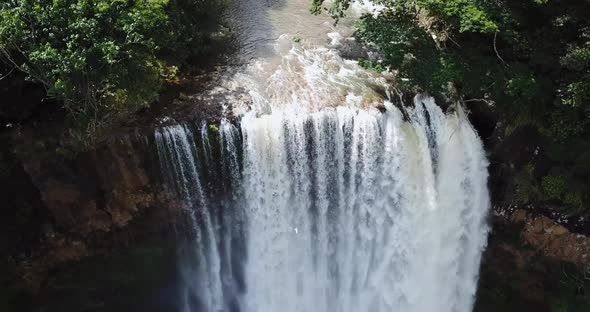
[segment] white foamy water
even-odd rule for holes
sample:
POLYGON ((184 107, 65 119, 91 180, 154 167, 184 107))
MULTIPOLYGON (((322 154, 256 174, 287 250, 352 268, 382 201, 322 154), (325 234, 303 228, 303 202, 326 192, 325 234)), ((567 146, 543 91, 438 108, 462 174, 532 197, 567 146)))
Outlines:
POLYGON ((416 98, 416 107, 409 112, 411 120, 403 121, 401 112, 388 102, 385 112, 347 107, 339 107, 311 113, 296 113, 278 110, 266 115, 246 114, 241 123, 241 137, 235 126, 224 121, 219 134, 226 175, 216 178, 233 180, 238 190, 227 195, 242 194, 233 204, 223 207, 233 220, 212 219, 200 185, 205 182, 196 169, 195 161, 206 162, 187 127, 177 126, 159 130, 156 137, 163 164, 194 211, 192 215, 197 238, 191 289, 202 302, 201 308, 187 307, 186 311, 226 311, 231 301, 242 311, 291 311, 348 312, 413 311, 420 312, 471 311, 476 290, 478 268, 488 229, 485 220, 489 205, 486 162, 481 143, 460 109, 445 115, 430 98, 416 98), (238 223, 246 228, 235 245, 232 231, 238 223), (231 256, 240 259, 240 272, 232 272, 231 256), (237 291, 236 280, 243 281, 243 290, 237 291))
POLYGON ((344 107, 308 114, 297 114, 278 112, 258 117, 246 116, 242 122, 244 137, 244 182, 249 224, 247 249, 251 260, 246 267, 247 293, 244 298, 245 311, 369 311, 373 312, 388 311, 470 311, 475 293, 480 256, 485 245, 487 229, 485 218, 489 205, 487 186, 487 163, 479 140, 461 111, 446 115, 428 98, 418 98, 409 122, 402 121, 402 114, 389 103, 385 113, 344 107))
MULTIPOLYGON (((155 138, 164 183, 178 198, 185 212, 192 243, 188 264, 183 267, 186 287, 182 297, 183 311, 302 312, 470 312, 473 306, 481 255, 486 243, 488 229, 486 218, 490 204, 487 186, 487 163, 481 142, 459 105, 445 113, 427 96, 417 96, 409 107, 391 104, 388 79, 360 68, 356 62, 342 59, 334 48, 301 45, 293 42, 291 35, 283 35, 275 42, 276 57, 253 60, 249 66, 226 82, 228 88, 243 88, 249 92, 251 103, 229 103, 240 120, 233 123, 225 118, 217 128, 204 125, 177 125, 156 130, 155 138)), ((337 41, 343 38, 331 35, 337 41)))
POLYGON ((244 103, 231 103, 235 114, 241 115, 253 108, 258 113, 269 112, 274 108, 302 112, 316 111, 324 108, 341 106, 364 107, 373 107, 382 106, 387 94, 391 92, 388 85, 388 77, 361 68, 356 61, 343 59, 337 50, 329 47, 306 47, 292 41, 292 35, 281 35, 274 45, 276 57, 259 59, 252 62, 249 66, 226 81, 224 87, 231 90, 245 89, 249 94, 252 102, 244 103))

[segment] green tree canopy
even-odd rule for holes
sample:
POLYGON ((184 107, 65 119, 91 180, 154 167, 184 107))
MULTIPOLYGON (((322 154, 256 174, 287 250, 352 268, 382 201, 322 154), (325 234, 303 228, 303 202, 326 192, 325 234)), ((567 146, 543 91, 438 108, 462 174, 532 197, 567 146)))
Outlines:
POLYGON ((0 57, 8 65, 26 73, 29 78, 44 85, 48 95, 62 101, 75 123, 83 127, 124 116, 150 104, 157 99, 163 79, 177 71, 169 60, 179 64, 188 57, 203 50, 205 32, 212 32, 218 24, 210 20, 220 15, 221 1, 179 0, 11 0, 0 2, 0 57))

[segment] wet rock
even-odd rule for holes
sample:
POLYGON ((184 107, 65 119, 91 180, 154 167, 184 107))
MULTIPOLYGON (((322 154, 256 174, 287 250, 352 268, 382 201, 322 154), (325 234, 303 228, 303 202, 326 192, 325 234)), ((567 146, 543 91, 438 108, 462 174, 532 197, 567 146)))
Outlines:
POLYGON ((545 256, 557 260, 569 262, 578 265, 583 266, 590 265, 590 238, 586 236, 570 232, 567 228, 545 216, 536 216, 529 214, 523 210, 517 210, 507 219, 513 223, 524 224, 521 234, 523 240, 545 256))
POLYGON ((549 230, 549 231, 552 235, 559 236, 563 235, 570 234, 570 233, 566 227, 559 225, 553 225, 549 230))
POLYGON ((521 209, 517 209, 519 210, 513 211, 515 212, 511 215, 510 220, 515 223, 523 223, 525 222, 527 217, 527 213, 526 210, 521 209))
MULTIPOLYGON (((534 240, 526 241, 523 234, 526 230, 524 223, 506 222, 511 219, 500 216, 492 217, 493 230, 489 238, 488 245, 482 259, 475 312, 517 312, 528 311, 547 312, 556 311, 554 307, 573 307, 569 311, 587 311, 590 306, 590 296, 582 290, 590 288, 590 280, 585 279, 585 272, 582 266, 559 260, 547 252, 565 246, 573 246, 575 242, 543 238, 550 235, 546 233, 529 237, 534 240), (549 245, 539 245, 547 242, 549 245)), ((563 254, 571 259, 576 256, 569 253, 575 249, 566 248, 563 254)))
MULTIPOLYGON (((148 137, 132 135, 116 136, 93 150, 77 154, 68 158, 56 155, 50 144, 26 144, 35 138, 25 133, 19 137, 19 146, 30 146, 30 150, 21 150, 17 152, 32 189, 39 194, 41 208, 47 213, 36 224, 36 243, 29 245, 27 250, 16 261, 19 275, 34 293, 38 290, 53 270, 88 257, 107 254, 113 249, 126 248, 147 241, 153 242, 172 233, 182 208, 161 182, 155 153, 148 137)), ((17 251, 10 251, 7 256, 15 258, 17 251)))

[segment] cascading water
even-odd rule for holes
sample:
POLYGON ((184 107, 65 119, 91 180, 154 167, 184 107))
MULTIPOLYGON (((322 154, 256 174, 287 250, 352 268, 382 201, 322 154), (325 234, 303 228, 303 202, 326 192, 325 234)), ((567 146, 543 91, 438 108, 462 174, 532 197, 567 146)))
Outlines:
POLYGON ((249 89, 253 103, 246 108, 235 104, 240 123, 223 120, 218 128, 198 125, 169 126, 156 131, 155 138, 165 183, 179 197, 194 237, 189 265, 185 268, 186 292, 182 299, 184 311, 299 312, 469 312, 473 305, 481 254, 487 239, 486 215, 490 204, 487 186, 487 163, 481 142, 459 105, 445 113, 428 96, 416 96, 413 108, 397 108, 381 94, 388 94, 385 80, 362 69, 354 62, 341 59, 333 50, 322 48, 306 49, 279 41, 280 61, 256 63, 230 83, 249 89))
POLYGON ((247 293, 244 298, 245 311, 470 311, 475 292, 480 254, 486 239, 485 216, 489 205, 486 184, 486 163, 481 144, 460 110, 447 116, 429 99, 418 99, 416 108, 411 112, 411 122, 402 122, 402 114, 390 104, 385 113, 345 108, 302 115, 276 113, 259 117, 247 116, 242 122, 244 137, 244 191, 249 226, 247 248, 250 261, 246 266, 247 293))

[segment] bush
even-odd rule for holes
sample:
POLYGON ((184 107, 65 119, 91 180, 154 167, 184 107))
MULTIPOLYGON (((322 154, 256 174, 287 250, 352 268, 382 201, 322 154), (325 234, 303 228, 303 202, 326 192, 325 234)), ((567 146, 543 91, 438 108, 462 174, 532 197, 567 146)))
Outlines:
POLYGON ((561 200, 566 192, 566 178, 561 175, 550 175, 543 177, 541 185, 544 193, 548 198, 553 199, 561 200))
POLYGON ((222 1, 160 0, 23 0, 18 1, 3 1, 0 5, 0 55, 5 62, 27 74, 29 78, 43 84, 47 90, 47 94, 63 102, 74 124, 84 128, 95 128, 129 114, 149 105, 157 99, 163 80, 170 77, 170 73, 175 73, 175 69, 167 59, 177 63, 202 50, 205 45, 206 32, 212 32, 217 25, 211 19, 218 16, 222 1), (165 54, 175 56, 168 59, 165 54))
POLYGON ((490 19, 489 14, 479 5, 478 1, 468 0, 418 0, 417 3, 420 7, 428 11, 430 14, 456 20, 459 25, 459 32, 466 32, 494 33, 499 31, 499 27, 494 21, 490 19))
POLYGON ((48 90, 48 94, 64 101, 67 109, 74 113, 75 118, 91 118, 93 114, 103 111, 132 111, 139 107, 145 106, 156 98, 161 73, 165 65, 157 58, 158 42, 167 35, 163 30, 168 21, 165 12, 166 0, 144 1, 105 1, 74 0, 54 1, 24 0, 1 4, 0 40, 4 57, 16 67, 29 74, 31 78, 43 83, 48 90))
POLYGON ((399 82, 408 89, 417 87, 432 93, 442 93, 446 88, 448 81, 456 80, 457 76, 461 75, 456 61, 448 54, 438 50, 435 43, 425 31, 416 25, 409 15, 399 12, 389 12, 379 17, 366 16, 359 22, 356 35, 362 41, 379 50, 383 56, 383 63, 380 68, 390 67, 398 70, 399 76, 403 79, 399 82))

